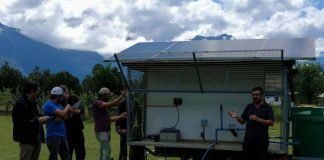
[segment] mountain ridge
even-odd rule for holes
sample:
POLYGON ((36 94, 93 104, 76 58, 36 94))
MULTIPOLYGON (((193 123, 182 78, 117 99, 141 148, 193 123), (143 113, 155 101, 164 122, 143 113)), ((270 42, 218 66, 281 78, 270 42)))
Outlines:
POLYGON ((8 27, 0 23, 0 64, 3 64, 4 61, 8 61, 11 66, 18 69, 25 75, 30 73, 36 65, 40 67, 41 70, 48 69, 54 73, 60 71, 67 71, 81 80, 88 74, 90 74, 92 69, 94 65, 103 61, 104 57, 96 52, 88 51, 83 51, 68 49, 62 49, 56 48, 44 43, 36 41, 20 33, 20 29, 8 27))

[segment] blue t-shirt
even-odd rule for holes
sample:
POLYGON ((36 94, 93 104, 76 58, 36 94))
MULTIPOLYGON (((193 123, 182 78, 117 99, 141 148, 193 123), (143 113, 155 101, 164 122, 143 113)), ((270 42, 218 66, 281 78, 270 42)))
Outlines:
POLYGON ((46 116, 50 116, 54 118, 50 118, 48 122, 46 124, 46 138, 48 138, 50 136, 59 136, 67 138, 66 137, 66 130, 65 126, 64 119, 56 120, 54 119, 57 119, 55 115, 55 111, 58 110, 64 110, 64 107, 60 104, 53 103, 52 101, 47 101, 43 106, 43 114, 46 116))

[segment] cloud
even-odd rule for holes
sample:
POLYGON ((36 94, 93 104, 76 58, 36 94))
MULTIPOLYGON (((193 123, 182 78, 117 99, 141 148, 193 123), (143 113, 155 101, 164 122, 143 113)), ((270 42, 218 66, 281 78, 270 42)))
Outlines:
MULTIPOLYGON (((97 51, 103 54, 109 54, 118 52, 138 42, 155 41, 190 40, 196 35, 211 36, 216 36, 225 33, 232 35, 237 39, 248 38, 277 38, 300 37, 314 37, 319 40, 324 38, 324 20, 320 17, 324 17, 323 3, 313 0, 308 1, 302 0, 276 0, 268 1, 264 0, 260 1, 250 0, 234 0, 230 1, 224 0, 181 0, 177 1, 171 0, 112 0, 108 1, 104 0, 83 1, 82 4, 79 0, 49 1, 33 0, 26 2, 22 0, 16 0, 12 1, 0 1, 0 18, 2 23, 11 27, 20 28, 22 33, 36 40, 44 42, 56 47, 63 48, 87 50, 97 51)), ((319 43, 318 49, 322 50, 323 43, 319 43)))

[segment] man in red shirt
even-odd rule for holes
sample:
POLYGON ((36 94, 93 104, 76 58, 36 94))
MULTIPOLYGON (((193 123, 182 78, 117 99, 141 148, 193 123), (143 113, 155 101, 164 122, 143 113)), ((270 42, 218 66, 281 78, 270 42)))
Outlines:
POLYGON ((115 99, 111 101, 109 101, 109 100, 113 94, 108 88, 104 87, 99 90, 99 93, 98 98, 95 102, 93 106, 93 116, 95 124, 95 134, 97 139, 100 143, 100 160, 110 160, 111 149, 110 144, 110 130, 111 132, 110 123, 126 117, 127 117, 127 113, 125 112, 118 116, 112 117, 109 114, 109 109, 113 107, 117 107, 122 100, 126 97, 127 93, 126 91, 123 91, 120 96, 119 96, 115 99))

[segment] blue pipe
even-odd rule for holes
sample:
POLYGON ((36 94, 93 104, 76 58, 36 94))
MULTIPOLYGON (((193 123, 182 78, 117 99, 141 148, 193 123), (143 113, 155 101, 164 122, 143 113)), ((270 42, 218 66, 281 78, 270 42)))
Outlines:
POLYGON ((300 144, 300 141, 290 142, 281 142, 273 141, 269 141, 269 143, 283 144, 294 145, 300 144))
MULTIPOLYGON (((218 131, 229 131, 232 129, 227 128, 225 129, 216 129, 215 132, 215 143, 218 143, 218 131)), ((233 130, 237 131, 244 131, 247 129, 239 128, 237 128, 233 130)))
POLYGON ((223 129, 223 107, 221 103, 220 106, 220 115, 221 125, 221 129, 223 129))
MULTIPOLYGON (((219 143, 218 142, 218 131, 229 131, 232 129, 228 128, 224 129, 223 126, 223 106, 224 105, 220 104, 220 116, 221 128, 215 130, 215 144, 219 143)), ((238 128, 233 130, 238 131, 242 131, 246 129, 242 129, 238 128)))

